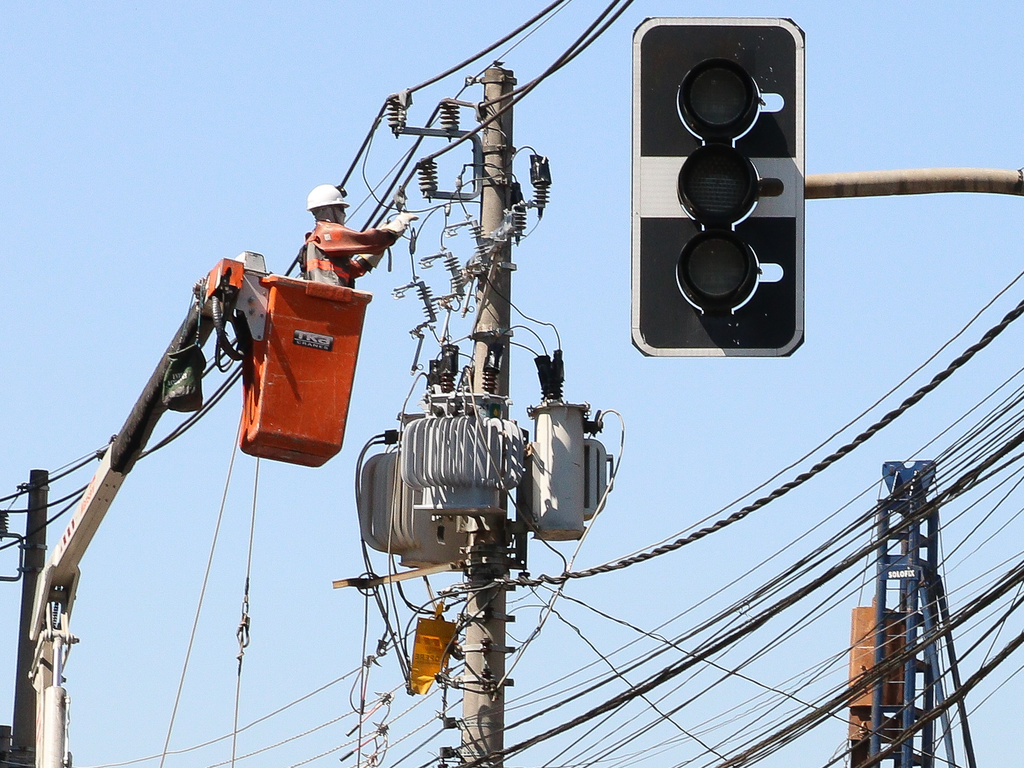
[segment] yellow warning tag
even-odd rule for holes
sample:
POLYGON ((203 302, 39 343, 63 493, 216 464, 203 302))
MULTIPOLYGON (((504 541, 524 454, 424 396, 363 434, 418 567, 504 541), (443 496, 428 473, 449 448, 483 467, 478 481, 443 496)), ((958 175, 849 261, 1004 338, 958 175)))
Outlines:
POLYGON ((445 668, 451 652, 456 628, 456 624, 440 618, 443 605, 439 604, 434 618, 420 618, 417 623, 410 674, 410 688, 413 693, 424 694, 428 692, 435 679, 435 675, 445 668))

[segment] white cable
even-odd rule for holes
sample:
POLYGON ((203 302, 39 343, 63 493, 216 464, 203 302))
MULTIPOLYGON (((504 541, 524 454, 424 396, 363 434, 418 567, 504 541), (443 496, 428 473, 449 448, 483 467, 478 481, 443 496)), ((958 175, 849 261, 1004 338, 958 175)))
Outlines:
POLYGON ((164 762, 167 756, 174 723, 195 638, 206 589, 208 582, 220 529, 235 458, 237 452, 238 440, 233 441, 232 451, 219 510, 211 544, 210 551, 188 644, 165 740, 161 754, 159 766, 163 768, 164 762))

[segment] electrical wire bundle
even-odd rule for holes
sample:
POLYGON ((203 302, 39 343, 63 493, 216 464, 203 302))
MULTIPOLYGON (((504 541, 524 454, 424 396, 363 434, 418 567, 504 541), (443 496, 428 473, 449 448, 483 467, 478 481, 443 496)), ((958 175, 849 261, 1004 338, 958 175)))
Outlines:
MULTIPOLYGON (((566 561, 564 573, 508 580, 507 586, 526 587, 518 611, 536 610, 537 620, 524 632, 525 644, 533 643, 550 615, 579 640, 584 657, 556 677, 509 699, 505 749, 499 753, 460 761, 468 768, 531 753, 529 762, 555 768, 596 764, 610 768, 656 760, 658 766, 748 766, 786 749, 825 724, 844 732, 849 698, 919 651, 922 643, 955 635, 969 640, 961 657, 974 671, 959 684, 944 670, 945 709, 950 710, 1004 665, 1024 641, 1024 631, 1014 621, 1024 597, 1024 559, 1018 552, 949 592, 957 608, 915 646, 905 648, 851 686, 845 673, 849 648, 839 643, 820 659, 796 652, 809 628, 849 609, 875 571, 874 521, 881 504, 864 505, 865 491, 841 505, 804 534, 654 628, 645 628, 568 593, 574 580, 618 572, 707 539, 789 493, 843 459, 945 381, 1024 312, 1024 302, 928 384, 811 469, 725 517, 633 555, 578 572, 566 561), (632 639, 609 651, 581 618, 633 634, 632 639), (793 670, 778 659, 802 658, 802 668, 793 670), (785 671, 781 680, 772 679, 776 666, 785 671)), ((376 694, 368 680, 375 661, 393 650, 404 676, 409 669, 408 642, 413 618, 430 612, 434 599, 419 605, 398 586, 367 590, 362 663, 348 674, 217 739, 106 768, 202 750, 244 732, 342 680, 353 679, 348 710, 294 735, 208 765, 212 768, 254 757, 337 725, 336 745, 290 763, 291 768, 331 755, 345 766, 436 765, 423 751, 452 734, 446 685, 394 715, 396 686, 376 694), (384 628, 372 654, 368 653, 370 601, 379 612, 384 628), (411 716, 429 700, 438 710, 421 723, 411 716), (412 617, 403 625, 399 614, 407 609, 412 617)), ((1018 488, 1024 481, 1024 368, 933 439, 947 442, 935 458, 941 483, 921 514, 942 507, 944 531, 970 517, 979 519, 947 555, 949 574, 985 558, 998 537, 1011 533, 1024 507, 1018 488)), ((366 225, 382 222, 414 174, 488 125, 588 47, 632 2, 611 2, 577 40, 537 77, 520 87, 488 119, 435 153, 417 159, 419 138, 381 181, 372 184, 365 176, 365 155, 392 102, 386 101, 344 178, 344 185, 361 163, 372 206, 366 225)), ((444 211, 439 256, 453 282, 444 307, 412 266, 410 289, 419 293, 432 331, 438 306, 449 314, 468 311, 471 301, 461 260, 448 264, 447 240, 459 225, 449 203, 430 207, 426 217, 444 211)), ((566 3, 558 0, 478 55, 406 91, 411 94, 459 71, 531 28, 566 3)), ((205 405, 142 455, 150 455, 180 436, 215 406, 241 374, 236 370, 228 375, 205 405)), ((85 486, 48 504, 60 508, 50 522, 72 508, 85 491, 85 486)), ((89 465, 99 454, 92 454, 51 476, 51 483, 89 465)), ((465 601, 466 590, 455 586, 444 595, 450 605, 465 601)), ((831 761, 821 760, 823 767, 843 761, 842 746, 831 761)), ((427 124, 447 116, 440 103, 427 124)), ((14 502, 27 488, 0 500, 14 502)), ((436 340, 450 341, 445 326, 436 340)), ((367 575, 374 570, 365 549, 367 575)), ((491 291, 484 271, 479 283, 491 291)))

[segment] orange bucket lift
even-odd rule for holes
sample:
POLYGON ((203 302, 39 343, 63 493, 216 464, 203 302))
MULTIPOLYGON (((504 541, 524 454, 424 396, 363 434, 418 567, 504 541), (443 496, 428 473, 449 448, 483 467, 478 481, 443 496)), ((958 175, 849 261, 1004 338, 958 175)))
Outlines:
POLYGON ((210 273, 208 296, 220 287, 237 296, 235 307, 249 322, 252 337, 251 346, 243 358, 243 407, 240 448, 249 455, 308 466, 320 466, 340 451, 344 435, 366 305, 372 300, 372 294, 349 288, 271 275, 235 260, 224 260, 210 273))

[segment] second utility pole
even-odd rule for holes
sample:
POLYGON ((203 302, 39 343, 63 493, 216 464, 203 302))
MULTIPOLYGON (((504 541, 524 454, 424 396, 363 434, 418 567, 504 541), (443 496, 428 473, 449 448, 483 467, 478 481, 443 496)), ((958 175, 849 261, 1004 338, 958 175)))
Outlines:
MULTIPOLYGON (((504 745, 506 642, 506 596, 504 587, 487 587, 495 580, 509 576, 507 514, 468 517, 469 543, 467 562, 467 580, 471 590, 466 607, 467 625, 464 645, 465 661, 462 744, 461 755, 465 763, 502 750, 504 745)), ((511 242, 510 237, 492 253, 486 278, 481 281, 477 297, 478 308, 473 337, 475 341, 473 392, 485 392, 484 370, 499 352, 496 388, 491 393, 502 396, 509 395, 509 345, 511 266, 511 242)), ((485 237, 499 228, 509 207, 512 154, 512 113, 510 109, 482 131, 483 165, 482 169, 481 226, 485 237)), ((507 105, 515 80, 510 71, 494 66, 483 73, 484 100, 478 117, 483 121, 507 105)), ((499 768, 503 762, 499 757, 490 765, 499 768)))

